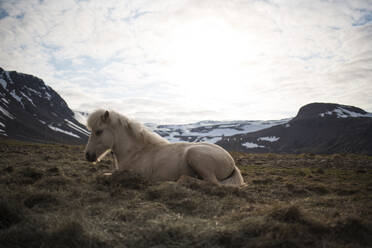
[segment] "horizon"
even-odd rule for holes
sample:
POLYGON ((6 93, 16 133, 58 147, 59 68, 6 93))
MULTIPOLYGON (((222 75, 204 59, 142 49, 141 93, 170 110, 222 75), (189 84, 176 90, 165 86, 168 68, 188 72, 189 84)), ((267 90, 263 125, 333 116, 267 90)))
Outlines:
POLYGON ((146 123, 169 124, 189 124, 202 121, 271 120, 293 118, 302 106, 314 102, 335 103, 359 107, 368 112, 372 112, 372 25, 372 2, 367 0, 330 2, 324 1, 265 1, 251 0, 239 2, 217 0, 199 1, 104 1, 29 1, 1 1, 0 6, 0 34, 3 38, 0 42, 0 65, 5 70, 30 74, 40 78, 57 92, 73 110, 90 112, 98 108, 111 109, 146 123))

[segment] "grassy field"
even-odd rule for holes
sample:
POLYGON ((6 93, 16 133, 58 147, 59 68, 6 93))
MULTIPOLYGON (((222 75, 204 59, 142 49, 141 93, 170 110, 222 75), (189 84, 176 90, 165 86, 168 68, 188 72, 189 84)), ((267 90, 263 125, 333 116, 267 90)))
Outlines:
POLYGON ((353 155, 323 155, 303 154, 299 155, 249 154, 232 153, 247 183, 246 188, 217 187, 196 179, 189 178, 178 182, 149 183, 138 175, 127 173, 114 173, 111 177, 102 174, 112 170, 112 162, 109 158, 94 166, 83 160, 83 147, 79 146, 30 144, 12 141, 0 141, 0 247, 187 247, 372 247, 372 157, 353 155))

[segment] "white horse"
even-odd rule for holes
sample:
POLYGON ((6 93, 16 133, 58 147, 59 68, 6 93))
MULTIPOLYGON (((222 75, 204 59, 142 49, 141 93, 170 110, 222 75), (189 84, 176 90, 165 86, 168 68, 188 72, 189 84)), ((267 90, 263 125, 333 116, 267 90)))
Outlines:
POLYGON ((115 163, 116 169, 133 171, 140 174, 149 180, 160 181, 176 181, 183 176, 197 177, 218 185, 222 184, 240 186, 244 186, 244 181, 240 172, 234 161, 228 152, 219 146, 207 143, 170 143, 159 135, 148 130, 141 124, 135 121, 113 111, 97 110, 90 115, 87 122, 87 126, 91 133, 85 151, 86 159, 91 162, 96 162, 103 158, 109 151, 112 151, 115 157, 115 163))

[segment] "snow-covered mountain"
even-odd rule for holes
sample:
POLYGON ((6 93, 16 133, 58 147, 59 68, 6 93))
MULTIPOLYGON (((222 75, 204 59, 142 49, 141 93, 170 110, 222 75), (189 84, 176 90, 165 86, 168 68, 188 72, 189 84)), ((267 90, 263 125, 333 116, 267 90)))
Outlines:
POLYGON ((312 103, 302 107, 295 118, 284 124, 282 124, 258 131, 244 134, 239 134, 229 137, 225 137, 216 143, 229 150, 256 153, 265 153, 269 152, 276 153, 299 153, 303 152, 320 153, 359 153, 372 155, 372 114, 356 107, 329 103, 312 103))
POLYGON ((268 128, 273 126, 287 123, 291 119, 282 119, 284 120, 262 121, 203 121, 192 124, 176 125, 167 125, 145 124, 149 129, 157 133, 171 142, 202 142, 215 143, 225 137, 233 136, 233 135, 249 133, 257 131, 268 128))
POLYGON ((86 142, 89 134, 85 127, 75 117, 75 113, 69 108, 67 104, 52 88, 47 85, 40 79, 31 75, 15 72, 17 71, 5 71, 0 67, 0 136, 21 140, 52 143, 50 142, 77 144, 82 144, 86 142))

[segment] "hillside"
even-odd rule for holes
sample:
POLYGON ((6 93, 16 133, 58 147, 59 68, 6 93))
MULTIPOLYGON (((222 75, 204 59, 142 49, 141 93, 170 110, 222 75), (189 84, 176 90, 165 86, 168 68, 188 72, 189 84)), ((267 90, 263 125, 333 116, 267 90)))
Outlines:
POLYGON ((350 153, 367 154, 372 155, 372 115, 359 108, 337 104, 325 103, 313 103, 304 106, 300 109, 296 117, 285 124, 275 126, 259 131, 246 134, 240 134, 224 138, 216 143, 229 150, 257 153, 265 153, 269 152, 276 153, 301 153, 305 152, 312 153, 323 153, 327 154, 336 153, 350 153))
POLYGON ((0 67, 0 135, 14 139, 46 143, 57 143, 80 144, 86 143, 89 133, 84 126, 76 120, 75 114, 57 92, 47 85, 40 79, 31 75, 20 73, 13 71, 5 71, 0 67))
POLYGON ((232 154, 247 183, 247 187, 241 189, 216 186, 191 178, 178 182, 148 182, 139 176, 126 172, 105 176, 104 172, 110 172, 113 166, 109 158, 93 166, 83 159, 83 146, 51 145, 34 144, 0 140, 0 247, 14 248, 63 247, 75 248, 98 247, 270 247, 354 247, 372 247, 372 157, 356 155, 316 155, 232 154))

